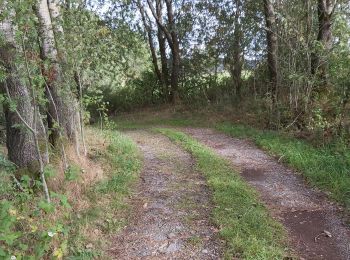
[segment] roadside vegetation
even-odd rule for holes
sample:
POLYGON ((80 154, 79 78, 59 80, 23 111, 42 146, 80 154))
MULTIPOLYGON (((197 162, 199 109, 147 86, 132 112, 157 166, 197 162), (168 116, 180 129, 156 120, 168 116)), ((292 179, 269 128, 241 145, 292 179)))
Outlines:
POLYGON ((47 203, 41 196, 40 191, 42 184, 38 181, 32 182, 30 178, 30 171, 21 172, 21 177, 15 185, 11 176, 17 176, 20 170, 2 156, 0 174, 1 178, 0 201, 0 259, 40 259, 47 258, 60 259, 64 258, 73 259, 84 259, 101 258, 106 259, 106 253, 111 241, 111 237, 126 225, 129 214, 127 199, 130 194, 132 185, 137 178, 141 164, 136 147, 132 141, 123 135, 115 131, 107 131, 101 132, 94 128, 87 130, 89 149, 88 157, 79 158, 67 149, 70 167, 64 172, 59 160, 54 160, 46 166, 45 171, 51 190, 52 203, 47 203))
MULTIPOLYGON (((252 139, 261 147, 301 172, 309 183, 325 191, 335 200, 350 209, 350 76, 350 0, 285 1, 223 0, 93 0, 0 0, 0 258, 35 259, 70 256, 74 259, 105 257, 110 234, 119 230, 127 222, 128 209, 126 199, 140 169, 139 155, 132 141, 117 132, 108 129, 115 117, 118 130, 157 126, 203 126, 217 129, 230 135, 252 139), (89 129, 88 125, 99 126, 89 129)), ((268 224, 259 233, 247 228, 250 239, 245 246, 233 233, 245 228, 245 222, 237 217, 236 223, 243 227, 227 227, 232 255, 241 254, 275 257, 283 252, 272 244, 274 233, 268 224), (267 237, 260 241, 254 241, 258 235, 267 237)), ((247 195, 248 204, 256 199, 248 187, 224 165, 217 173, 233 187, 247 195)), ((202 163, 208 151, 186 137, 181 137, 198 156, 198 161, 202 163)), ((248 219, 267 214, 262 206, 248 213, 248 219)), ((214 157, 212 163, 219 166, 219 158, 214 157)), ((243 195, 232 193, 238 199, 243 195)))
POLYGON ((283 229, 279 223, 272 219, 264 205, 258 200, 256 192, 248 186, 228 162, 217 155, 212 151, 192 138, 181 132, 169 129, 160 128, 156 130, 167 136, 172 140, 180 145, 194 156, 196 160, 196 166, 199 171, 203 173, 212 192, 212 197, 214 204, 212 216, 215 223, 219 228, 221 237, 226 241, 226 247, 225 259, 237 258, 244 259, 282 259, 287 253, 285 250, 285 239, 283 229))

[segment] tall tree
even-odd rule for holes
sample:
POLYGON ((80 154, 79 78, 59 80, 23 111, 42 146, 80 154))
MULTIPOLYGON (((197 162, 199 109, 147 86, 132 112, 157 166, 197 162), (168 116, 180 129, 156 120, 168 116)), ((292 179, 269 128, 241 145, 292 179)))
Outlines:
MULTIPOLYGON (((62 75, 62 69, 60 65, 57 47, 52 20, 52 15, 57 18, 59 9, 54 7, 51 2, 51 14, 49 7, 49 1, 45 0, 39 0, 38 4, 35 6, 36 12, 39 22, 39 33, 41 41, 41 55, 43 62, 43 73, 45 77, 49 93, 47 93, 49 102, 48 116, 49 126, 52 132, 51 141, 55 145, 60 135, 59 131, 63 131, 70 140, 77 142, 77 135, 75 127, 77 123, 77 115, 76 111, 77 107, 77 103, 74 96, 70 90, 69 87, 65 86, 62 75), (59 126, 62 129, 58 129, 59 126)), ((60 28, 57 25, 56 28, 60 28)))
POLYGON ((173 103, 176 103, 178 96, 178 87, 180 68, 180 43, 178 38, 178 34, 176 30, 176 25, 174 9, 172 0, 165 0, 167 13, 167 19, 168 23, 167 26, 164 25, 162 20, 158 17, 155 9, 151 1, 152 0, 147 0, 150 9, 159 27, 163 32, 165 36, 170 47, 172 56, 171 55, 172 60, 171 75, 171 89, 170 98, 173 103))
POLYGON ((318 50, 314 53, 313 57, 312 68, 312 73, 317 75, 319 79, 321 84, 320 88, 323 89, 328 85, 328 77, 329 79, 328 70, 328 54, 332 47, 332 39, 333 41, 332 32, 332 17, 335 10, 335 5, 336 7, 337 0, 318 0, 317 11, 318 9, 318 28, 317 43, 320 43, 317 47, 318 50))
MULTIPOLYGON (((13 23, 8 16, 0 24, 0 33, 2 34, 5 41, 1 44, 0 51, 1 65, 5 68, 6 78, 1 84, 1 90, 8 95, 8 101, 4 108, 5 108, 6 127, 6 143, 8 151, 8 156, 10 160, 20 167, 26 167, 33 162, 38 160, 33 135, 24 124, 25 121, 32 129, 32 125, 34 116, 34 110, 29 90, 22 80, 19 77, 15 62, 18 49, 14 36, 13 23), (10 100, 15 103, 14 104, 10 104, 10 100)), ((3 11, 4 6, 0 7, 3 11)))
POLYGON ((159 82, 162 84, 164 84, 162 73, 159 68, 158 63, 158 61, 156 51, 154 44, 154 40, 153 37, 151 24, 142 4, 140 0, 138 0, 137 3, 139 11, 140 12, 144 28, 147 34, 148 41, 150 49, 152 59, 153 67, 154 65, 154 70, 159 82))
POLYGON ((14 21, 15 13, 12 9, 7 7, 7 1, 3 1, 0 10, 4 10, 8 8, 0 24, 0 31, 3 41, 0 46, 0 56, 1 64, 5 71, 6 75, 0 86, 1 91, 6 93, 7 101, 5 111, 8 155, 10 160, 20 167, 27 167, 35 174, 39 173, 47 201, 50 203, 50 197, 44 174, 44 164, 48 162, 48 153, 47 148, 43 155, 41 149, 43 143, 47 146, 47 138, 46 131, 38 108, 37 99, 37 95, 30 70, 25 43, 26 36, 19 31, 15 31, 15 25, 14 21), (18 45, 15 36, 20 36, 22 45, 18 45), (24 59, 23 66, 19 66, 21 63, 20 55, 24 59), (25 74, 20 73, 20 68, 24 68, 25 74))
MULTIPOLYGON (((169 74, 168 61, 166 51, 166 39, 163 32, 159 26, 157 30, 157 35, 159 47, 159 51, 161 59, 162 77, 162 78, 164 85, 164 90, 165 98, 168 99, 169 91, 169 87, 170 83, 169 78, 169 74)), ((159 20, 163 19, 162 18, 163 6, 162 0, 156 0, 156 13, 159 20)))
POLYGON ((271 95, 273 104, 275 104, 277 100, 278 73, 278 69, 277 65, 278 60, 277 51, 278 46, 276 28, 276 24, 275 13, 273 3, 269 0, 264 0, 264 12, 266 24, 266 28, 267 50, 267 59, 269 72, 270 88, 271 95))
POLYGON ((238 96, 241 97, 242 79, 241 81, 242 73, 243 58, 242 47, 242 42, 243 38, 241 24, 241 20, 240 22, 241 16, 242 2, 241 0, 237 0, 235 1, 236 7, 234 21, 234 29, 233 50, 233 62, 234 60, 232 74, 235 86, 236 86, 236 91, 238 96))

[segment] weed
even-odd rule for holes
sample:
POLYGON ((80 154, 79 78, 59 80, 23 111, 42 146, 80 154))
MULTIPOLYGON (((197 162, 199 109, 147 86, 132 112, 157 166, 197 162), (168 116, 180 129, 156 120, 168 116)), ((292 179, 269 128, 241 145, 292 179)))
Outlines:
MULTIPOLYGON (((100 154, 97 158, 98 162, 103 163, 105 167, 105 176, 96 182, 90 181, 91 176, 87 176, 85 171, 80 168, 80 164, 72 164, 68 170, 60 172, 57 164, 45 166, 45 174, 52 182, 56 183, 56 193, 53 188, 51 192, 52 204, 43 200, 38 190, 41 190, 41 182, 28 175, 23 175, 28 172, 24 170, 19 180, 23 192, 19 191, 17 186, 13 185, 13 179, 16 168, 1 155, 0 164, 0 259, 60 259, 64 257, 68 259, 106 259, 106 249, 109 244, 110 235, 125 226, 127 219, 127 205, 126 200, 133 182, 136 178, 141 166, 135 144, 131 140, 117 132, 105 131, 105 135, 100 142, 104 143, 97 149, 100 154), (105 147, 106 140, 109 145, 105 147)), ((91 130, 95 134, 97 130, 91 130)), ((88 158, 80 158, 86 161, 88 158)), ((93 148, 97 148, 96 143, 93 148)))

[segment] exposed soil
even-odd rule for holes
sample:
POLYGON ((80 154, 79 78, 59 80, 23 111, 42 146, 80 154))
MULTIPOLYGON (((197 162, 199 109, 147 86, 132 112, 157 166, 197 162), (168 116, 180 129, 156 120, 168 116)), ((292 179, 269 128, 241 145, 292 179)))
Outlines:
POLYGON ((179 148, 162 135, 140 130, 127 133, 139 146, 144 155, 144 167, 137 190, 138 193, 133 195, 132 202, 135 212, 130 224, 115 238, 114 245, 110 252, 113 259, 220 259, 222 254, 222 243, 217 236, 217 230, 210 221, 210 214, 212 206, 210 200, 210 193, 203 177, 194 170, 194 162, 190 155, 179 148))
POLYGON ((328 200, 324 194, 307 186, 302 177, 297 173, 280 164, 276 159, 268 155, 249 141, 232 138, 225 135, 209 129, 186 128, 184 131, 203 143, 212 148, 219 154, 230 160, 240 171, 243 178, 253 187, 257 190, 262 200, 270 210, 273 217, 279 220, 287 229, 291 242, 291 246, 302 259, 325 259, 329 260, 346 259, 350 259, 350 229, 342 220, 339 208, 334 204, 328 200))

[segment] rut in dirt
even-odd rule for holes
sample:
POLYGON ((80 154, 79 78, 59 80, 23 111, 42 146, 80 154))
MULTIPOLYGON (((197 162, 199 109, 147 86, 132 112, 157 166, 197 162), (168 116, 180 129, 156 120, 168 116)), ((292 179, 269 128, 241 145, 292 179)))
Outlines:
POLYGON ((319 259, 336 260, 341 259, 350 260, 350 230, 341 216, 341 212, 337 206, 329 201, 324 194, 307 186, 305 182, 301 176, 295 172, 282 165, 278 161, 259 149, 250 141, 233 138, 210 129, 187 128, 182 130, 204 144, 212 148, 215 152, 231 161, 234 166, 238 168, 242 176, 259 194, 262 200, 267 206, 271 213, 271 215, 283 224, 287 230, 290 240, 290 246, 301 259, 319 259))
POLYGON ((137 143, 144 156, 144 167, 136 193, 132 199, 134 210, 134 215, 129 226, 124 229, 113 242, 114 247, 110 251, 112 259, 221 259, 222 243, 218 237, 217 230, 210 220, 210 214, 212 207, 210 200, 210 194, 204 178, 194 169, 194 161, 190 155, 175 145, 167 138, 159 134, 140 130, 126 133, 137 143))

